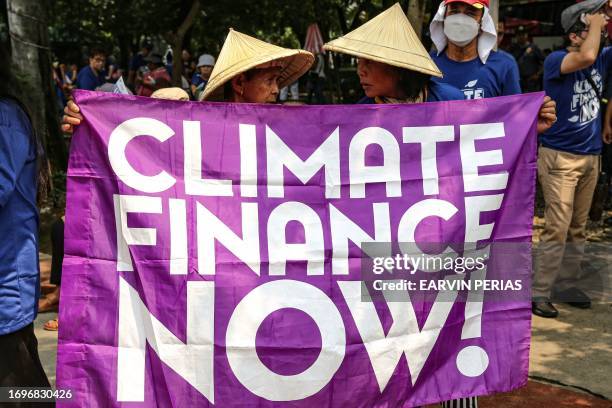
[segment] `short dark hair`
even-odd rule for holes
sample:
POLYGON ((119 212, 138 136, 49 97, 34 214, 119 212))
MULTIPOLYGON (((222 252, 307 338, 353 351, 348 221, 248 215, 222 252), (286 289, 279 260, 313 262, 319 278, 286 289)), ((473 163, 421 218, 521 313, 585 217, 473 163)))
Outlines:
POLYGON ((563 47, 568 47, 572 45, 572 41, 570 39, 570 35, 573 34, 579 35, 582 31, 588 30, 588 27, 583 23, 579 20, 578 20, 569 28, 565 35, 563 39, 563 47))
POLYGON ((406 95, 406 99, 412 100, 416 99, 424 88, 425 89, 431 78, 430 75, 406 69, 398 68, 399 72, 399 85, 406 95))
POLYGON ((583 21, 578 20, 570 27, 566 34, 568 35, 572 33, 578 34, 579 33, 588 29, 587 25, 582 22, 583 21))
MULTIPOLYGON (((234 89, 233 91, 232 81, 237 75, 236 75, 226 82, 223 87, 223 100, 228 101, 234 98, 235 94, 234 89)), ((255 73, 261 69, 256 68, 252 68, 238 75, 243 75, 244 75, 246 80, 250 80, 254 77, 255 73)))
POLYGON ((105 57, 106 56, 106 52, 103 49, 95 47, 93 48, 91 48, 89 54, 89 58, 93 58, 96 56, 100 55, 105 57))

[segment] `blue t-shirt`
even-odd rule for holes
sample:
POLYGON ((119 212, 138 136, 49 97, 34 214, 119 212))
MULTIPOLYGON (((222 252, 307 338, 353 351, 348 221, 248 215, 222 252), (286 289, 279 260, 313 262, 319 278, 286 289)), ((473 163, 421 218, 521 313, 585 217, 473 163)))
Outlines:
MULTIPOLYGON (((431 80, 430 81, 428 87, 428 93, 427 102, 435 102, 453 100, 463 100, 464 98, 463 93, 459 90, 447 84, 441 83, 431 80)), ((366 96, 357 102, 359 104, 375 104, 375 99, 366 96)))
POLYGON ((29 118, 13 99, 0 98, 0 238, 0 321, 0 336, 17 331, 31 323, 36 318, 39 294, 38 231, 39 222, 36 198, 37 155, 29 118))
POLYGON ((561 64, 568 51, 564 50, 555 51, 548 56, 544 63, 544 90, 557 104, 557 122, 546 132, 539 137, 543 146, 576 154, 600 154, 602 147, 600 113, 600 104, 596 92, 589 83, 587 79, 589 75, 601 94, 603 87, 603 81, 612 66, 612 47, 606 47, 602 51, 593 65, 585 69, 567 74, 561 74, 561 64))
POLYGON ((99 72, 97 76, 89 65, 87 65, 80 70, 77 75, 77 87, 80 89, 90 90, 94 90, 105 83, 105 72, 99 72))
POLYGON ((445 51, 438 55, 435 51, 430 54, 443 74, 444 78, 434 78, 435 81, 449 84, 463 91, 464 99, 479 99, 517 94, 521 93, 519 74, 517 63, 512 55, 502 51, 492 51, 484 65, 478 56, 470 61, 459 62, 449 59, 445 51))
POLYGON ((202 74, 195 72, 197 73, 194 73, 191 79, 191 84, 197 87, 201 84, 203 83, 206 85, 207 80, 203 79, 201 75, 202 74))

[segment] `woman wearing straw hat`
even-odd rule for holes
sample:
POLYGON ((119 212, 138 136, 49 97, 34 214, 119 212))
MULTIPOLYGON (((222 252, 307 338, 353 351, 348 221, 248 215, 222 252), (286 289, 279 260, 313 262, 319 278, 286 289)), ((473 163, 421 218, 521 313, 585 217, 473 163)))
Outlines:
POLYGON ((296 49, 289 49, 271 44, 238 32, 230 28, 229 33, 222 48, 210 78, 200 100, 213 100, 220 96, 227 101, 241 103, 275 103, 280 89, 294 82, 310 69, 314 61, 314 55, 307 51, 296 49))
POLYGON ((442 77, 442 74, 420 41, 399 4, 396 4, 353 31, 324 45, 324 49, 358 57, 358 74, 366 97, 358 103, 414 103, 463 99, 463 94, 456 88, 449 85, 432 81, 431 77, 442 77))
MULTIPOLYGON (((358 73, 362 87, 366 95, 359 103, 415 103, 454 100, 464 100, 464 95, 460 90, 447 84, 432 81, 431 77, 442 77, 442 74, 421 43, 400 6, 397 2, 396 4, 350 33, 324 45, 324 49, 358 57, 358 73)), ((474 408, 478 406, 476 396, 442 402, 445 408, 453 408, 457 407, 474 408)))
MULTIPOLYGON (((294 82, 301 76, 310 69, 314 61, 314 55, 308 51, 279 47, 238 32, 230 28, 229 32, 207 84, 200 96, 200 100, 209 100, 222 99, 229 102, 244 103, 275 103, 278 95, 279 89, 294 82)), ((78 126, 83 118, 77 104, 70 100, 65 109, 65 114, 62 121, 62 129, 66 132, 72 132, 74 126, 78 126)))

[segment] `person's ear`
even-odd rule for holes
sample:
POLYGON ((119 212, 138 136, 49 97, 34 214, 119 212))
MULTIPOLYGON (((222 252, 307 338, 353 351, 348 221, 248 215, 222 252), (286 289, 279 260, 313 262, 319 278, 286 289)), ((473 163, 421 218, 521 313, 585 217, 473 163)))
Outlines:
POLYGON ((231 79, 231 84, 233 92, 237 95, 241 95, 242 96, 244 92, 244 85, 245 79, 244 74, 240 74, 231 79))
POLYGON ((570 33, 568 37, 571 45, 575 45, 577 43, 577 39, 578 35, 575 33, 570 33))

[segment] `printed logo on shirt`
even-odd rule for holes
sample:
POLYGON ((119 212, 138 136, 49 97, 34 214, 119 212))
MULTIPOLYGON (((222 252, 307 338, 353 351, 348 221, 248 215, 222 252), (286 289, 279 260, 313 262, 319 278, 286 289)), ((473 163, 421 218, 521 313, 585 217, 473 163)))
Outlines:
POLYGON ((473 88, 477 85, 478 79, 477 79, 469 81, 462 90, 463 94, 464 92, 465 99, 469 100, 472 99, 483 99, 484 97, 484 89, 482 88, 473 88))
MULTIPOLYGON (((600 103, 597 94, 590 84, 588 80, 584 79, 585 80, 579 80, 574 83, 574 93, 572 98, 571 109, 572 114, 568 119, 569 122, 576 123, 587 123, 598 118, 600 107, 600 103)), ((593 69, 590 74, 591 78, 601 93, 603 87, 602 85, 603 81, 601 76, 597 70, 593 69)))

